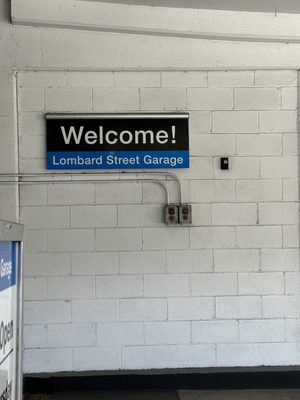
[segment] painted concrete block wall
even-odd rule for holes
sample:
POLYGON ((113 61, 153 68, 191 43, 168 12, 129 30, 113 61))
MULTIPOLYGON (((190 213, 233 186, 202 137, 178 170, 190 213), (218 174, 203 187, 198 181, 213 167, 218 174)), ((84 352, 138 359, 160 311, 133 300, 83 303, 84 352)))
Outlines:
MULTIPOLYGON (((12 173, 17 172, 17 138, 15 132, 16 124, 15 126, 14 91, 14 77, 8 70, 0 68, 0 87, 1 89, 0 104, 0 173, 12 173)), ((14 185, 0 184, 0 189, 1 193, 0 198, 0 219, 11 221, 16 221, 18 214, 18 190, 14 185)))
MULTIPOLYGON (((14 46, 11 39, 12 29, 11 25, 7 16, 9 12, 9 4, 3 0, 0 4, 0 95, 0 173, 16 173, 18 168, 17 146, 16 123, 16 112, 15 108, 16 100, 15 80, 13 72, 14 60, 15 55, 14 46)), ((0 184, 0 219, 18 222, 18 190, 14 185, 0 184)))
MULTIPOLYGON (((175 171, 182 181, 183 200, 193 204, 193 224, 189 227, 167 227, 162 220, 165 199, 162 190, 153 184, 136 182, 61 184, 23 186, 20 193, 21 221, 26 225, 25 246, 25 372, 207 367, 273 365, 300 365, 298 210, 297 70, 269 71, 141 71, 119 72, 114 70, 102 72, 18 72, 19 161, 21 172, 45 171, 45 112, 143 112, 186 111, 190 113, 190 136, 191 166, 189 170, 175 171), (230 171, 220 171, 219 156, 230 156, 230 171)), ((167 179, 172 199, 178 201, 176 185, 167 179)))

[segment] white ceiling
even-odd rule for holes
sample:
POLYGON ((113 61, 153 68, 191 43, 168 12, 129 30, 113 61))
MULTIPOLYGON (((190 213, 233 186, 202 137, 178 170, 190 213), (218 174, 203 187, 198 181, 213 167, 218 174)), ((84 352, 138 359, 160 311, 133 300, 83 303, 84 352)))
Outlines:
POLYGON ((142 5, 166 7, 184 8, 205 9, 223 10, 244 11, 269 12, 274 13, 300 13, 300 0, 103 0, 80 0, 83 1, 94 1, 106 3, 113 3, 137 5, 142 5))

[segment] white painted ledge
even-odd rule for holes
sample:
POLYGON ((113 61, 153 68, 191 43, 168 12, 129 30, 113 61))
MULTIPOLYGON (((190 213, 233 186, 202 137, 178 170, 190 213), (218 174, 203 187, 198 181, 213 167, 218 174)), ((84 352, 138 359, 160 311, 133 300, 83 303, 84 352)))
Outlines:
POLYGON ((300 43, 300 14, 279 14, 267 13, 209 10, 200 10, 180 8, 152 7, 77 0, 12 0, 12 22, 15 24, 99 31, 142 34, 161 36, 223 40, 231 40, 288 43, 300 43))

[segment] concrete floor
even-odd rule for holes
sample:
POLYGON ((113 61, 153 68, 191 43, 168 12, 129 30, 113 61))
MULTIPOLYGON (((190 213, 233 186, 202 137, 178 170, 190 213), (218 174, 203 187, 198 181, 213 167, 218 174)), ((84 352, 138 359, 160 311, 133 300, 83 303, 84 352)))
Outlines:
MULTIPOLYGON (((187 390, 175 391, 171 390, 167 391, 160 391, 156 390, 150 391, 141 390, 131 391, 122 391, 113 390, 109 391, 87 392, 65 392, 60 394, 50 395, 46 395, 31 398, 35 400, 300 400, 300 390, 256 390, 234 391, 199 391, 187 390)), ((27 400, 32 400, 29 396, 27 400)))

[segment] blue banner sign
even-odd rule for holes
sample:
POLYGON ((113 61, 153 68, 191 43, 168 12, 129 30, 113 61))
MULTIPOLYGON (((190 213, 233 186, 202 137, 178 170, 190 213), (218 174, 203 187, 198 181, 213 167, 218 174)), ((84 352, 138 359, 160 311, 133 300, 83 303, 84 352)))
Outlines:
POLYGON ((177 168, 189 168, 189 147, 188 124, 188 114, 161 114, 153 115, 149 114, 125 115, 67 115, 46 114, 47 128, 47 169, 154 169, 177 168))
POLYGON ((48 152, 47 156, 48 168, 55 169, 69 168, 74 169, 82 169, 86 168, 95 169, 136 169, 141 168, 145 169, 150 168, 188 168, 189 164, 189 156, 188 151, 152 151, 154 152, 136 151, 131 152, 123 151, 117 152, 48 152))
POLYGON ((0 292, 3 291, 16 284, 16 244, 13 242, 0 242, 0 292))

